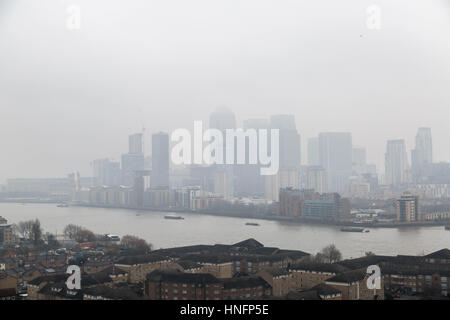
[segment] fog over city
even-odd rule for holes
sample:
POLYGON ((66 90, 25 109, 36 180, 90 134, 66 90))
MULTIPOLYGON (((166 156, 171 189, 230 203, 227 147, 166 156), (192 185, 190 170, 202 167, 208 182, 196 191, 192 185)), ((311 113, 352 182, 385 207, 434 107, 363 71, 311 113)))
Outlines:
MULTIPOLYGON (((278 319, 280 313, 304 311, 306 300, 450 300, 450 0, 0 0, 0 319, 6 313, 2 300, 146 300, 145 314, 164 314, 165 318, 213 319, 236 315, 278 319), (169 307, 160 300, 174 300, 169 307)), ((402 318, 415 309, 401 308, 402 318)), ((23 310, 38 314, 37 305, 23 310)), ((101 313, 114 310, 111 303, 101 313)), ((325 309, 336 315, 330 303, 325 309)))
POLYGON ((434 161, 450 161, 450 151, 448 147, 450 104, 450 6, 447 0, 386 0, 382 1, 348 0, 341 1, 197 0, 134 1, 102 0, 40 1, 28 0, 0 0, 0 184, 9 178, 62 177, 78 169, 83 177, 92 175, 91 160, 110 156, 118 160, 128 147, 128 135, 146 128, 144 153, 151 154, 151 134, 160 131, 170 132, 178 128, 191 129, 195 120, 208 121, 211 112, 220 106, 226 106, 236 115, 239 128, 245 119, 269 117, 274 114, 294 114, 302 145, 302 162, 306 163, 307 139, 321 132, 352 132, 353 144, 367 147, 368 162, 376 164, 378 172, 383 173, 387 139, 405 139, 408 153, 413 148, 417 128, 423 126, 432 128, 434 161), (367 7, 373 3, 381 7, 381 30, 371 30, 366 27, 367 7), (81 29, 69 30, 66 25, 70 5, 81 8, 81 29))

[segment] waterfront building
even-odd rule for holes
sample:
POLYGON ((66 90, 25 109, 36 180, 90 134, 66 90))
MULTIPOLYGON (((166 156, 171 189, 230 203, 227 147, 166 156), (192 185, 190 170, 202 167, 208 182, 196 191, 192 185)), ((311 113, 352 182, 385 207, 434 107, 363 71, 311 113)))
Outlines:
POLYGON ((396 200, 396 204, 397 220, 401 222, 410 222, 421 221, 422 217, 419 200, 419 197, 408 193, 404 193, 401 198, 396 200))

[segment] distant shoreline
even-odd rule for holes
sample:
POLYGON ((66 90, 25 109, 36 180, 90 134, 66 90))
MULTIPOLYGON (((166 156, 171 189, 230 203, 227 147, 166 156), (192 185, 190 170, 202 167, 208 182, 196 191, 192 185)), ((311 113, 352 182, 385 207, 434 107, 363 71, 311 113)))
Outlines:
MULTIPOLYGON (((321 220, 310 218, 279 217, 272 215, 254 215, 243 213, 237 214, 213 211, 195 211, 177 208, 151 208, 147 207, 143 208, 135 207, 107 206, 103 205, 85 204, 81 204, 70 204, 70 206, 86 207, 112 209, 121 209, 137 211, 160 212, 194 214, 229 217, 245 219, 265 220, 283 222, 302 224, 304 223, 320 225, 328 225, 346 227, 382 228, 404 228, 444 226, 450 224, 450 220, 410 223, 366 223, 344 222, 321 220)), ((32 201, 30 200, 26 201, 9 200, 1 199, 0 203, 37 204, 59 204, 60 202, 48 200, 50 201, 32 201)))

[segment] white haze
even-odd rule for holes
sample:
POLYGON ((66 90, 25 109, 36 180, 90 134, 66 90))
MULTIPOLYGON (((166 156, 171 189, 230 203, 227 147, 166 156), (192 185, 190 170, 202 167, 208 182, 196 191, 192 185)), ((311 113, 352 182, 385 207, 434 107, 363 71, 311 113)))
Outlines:
POLYGON ((302 140, 302 159, 306 159, 306 139, 324 131, 351 131, 355 145, 367 146, 369 161, 377 164, 379 171, 383 168, 386 139, 406 138, 408 150, 414 146, 414 136, 419 125, 432 127, 435 160, 450 160, 449 135, 450 91, 450 6, 447 0, 307 0, 70 0, 0 0, 0 182, 13 177, 59 177, 75 170, 86 176, 91 174, 90 161, 102 157, 119 158, 127 149, 128 134, 141 130, 145 125, 147 138, 154 131, 171 131, 177 128, 191 128, 194 120, 207 120, 211 111, 220 105, 225 105, 235 112, 238 120, 266 117, 278 113, 294 113, 302 140), (366 29, 366 8, 374 3, 382 9, 381 31, 366 29), (66 28, 66 10, 69 5, 78 5, 82 11, 81 30, 71 31, 66 28))

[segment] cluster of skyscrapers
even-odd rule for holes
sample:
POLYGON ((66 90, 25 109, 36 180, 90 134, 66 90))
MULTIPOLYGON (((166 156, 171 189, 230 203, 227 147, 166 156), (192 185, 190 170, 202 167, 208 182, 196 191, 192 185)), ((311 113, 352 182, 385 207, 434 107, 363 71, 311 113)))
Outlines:
MULTIPOLYGON (((427 128, 419 128, 416 138, 416 147, 411 152, 411 167, 409 163, 405 140, 388 140, 385 158, 385 174, 379 177, 375 165, 367 163, 366 148, 353 145, 352 134, 348 132, 323 132, 307 140, 307 164, 303 165, 301 159, 301 140, 293 115, 280 114, 264 119, 247 119, 243 121, 242 129, 279 129, 279 171, 273 175, 260 175, 261 164, 249 163, 250 143, 246 139, 245 148, 245 163, 203 165, 199 164, 181 165, 172 165, 170 161, 170 142, 168 133, 160 132, 152 135, 152 153, 150 158, 144 155, 143 133, 137 133, 129 136, 129 152, 121 156, 121 163, 106 159, 100 159, 93 162, 94 186, 134 186, 142 183, 145 189, 166 189, 195 187, 204 192, 230 200, 234 198, 258 198, 273 201, 279 201, 280 189, 289 188, 296 190, 313 190, 319 193, 339 193, 349 197, 363 197, 375 191, 381 183, 385 188, 407 190, 409 185, 422 183, 437 171, 442 170, 441 166, 433 166, 431 129, 427 128)), ((209 128, 219 130, 224 135, 223 154, 228 153, 226 130, 239 128, 235 116, 228 108, 220 108, 211 113, 209 120, 209 128)), ((268 151, 271 147, 269 142, 268 151)))
POLYGON ((389 140, 387 143, 387 148, 385 156, 385 184, 387 185, 396 187, 413 183, 421 183, 426 179, 427 171, 433 163, 432 148, 432 143, 431 128, 419 128, 415 140, 415 148, 411 152, 411 167, 409 164, 405 140, 389 140))

